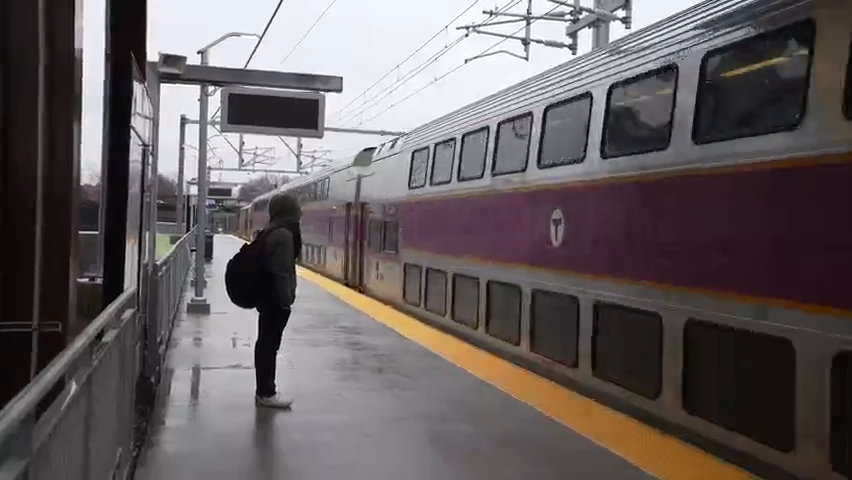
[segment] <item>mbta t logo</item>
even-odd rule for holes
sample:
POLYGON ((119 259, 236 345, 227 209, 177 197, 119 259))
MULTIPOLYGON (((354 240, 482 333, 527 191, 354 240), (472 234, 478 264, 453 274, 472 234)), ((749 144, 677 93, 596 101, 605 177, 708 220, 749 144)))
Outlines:
POLYGON ((562 244, 565 230, 564 217, 560 209, 556 208, 552 213, 550 217, 550 244, 554 247, 558 247, 562 244))

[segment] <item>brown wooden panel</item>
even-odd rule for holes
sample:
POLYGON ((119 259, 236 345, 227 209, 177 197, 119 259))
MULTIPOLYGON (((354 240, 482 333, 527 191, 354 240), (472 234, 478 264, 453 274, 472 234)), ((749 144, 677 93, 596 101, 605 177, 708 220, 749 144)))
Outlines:
POLYGON ((39 14, 39 1, 0 2, 0 32, 2 49, 0 63, 3 67, 2 104, 2 163, 0 169, 0 231, 7 232, 3 237, 3 251, 11 254, 0 256, 0 315, 0 364, 4 366, 0 370, 0 405, 4 404, 29 382, 31 374, 31 326, 34 318, 38 318, 38 276, 37 263, 40 223, 39 219, 40 197, 39 171, 45 151, 43 138, 44 121, 43 61, 38 48, 41 33, 45 28, 39 14))

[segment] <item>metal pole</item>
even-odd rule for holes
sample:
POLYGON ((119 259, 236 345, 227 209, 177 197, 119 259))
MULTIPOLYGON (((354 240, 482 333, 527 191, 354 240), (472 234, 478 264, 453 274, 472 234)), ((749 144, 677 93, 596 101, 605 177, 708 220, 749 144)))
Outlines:
MULTIPOLYGON (((610 22, 600 18, 596 18, 593 31, 593 40, 592 49, 595 50, 605 47, 609 44, 610 36, 610 22)), ((602 0, 595 0, 594 7, 597 10, 603 10, 602 0)))
POLYGON ((296 170, 300 172, 302 171, 302 138, 298 136, 297 140, 296 155, 296 161, 297 165, 296 170))
POLYGON ((156 264, 156 235, 158 231, 158 207, 159 147, 160 90, 159 76, 157 71, 151 68, 149 63, 148 69, 149 73, 147 82, 154 112, 153 116, 151 138, 151 145, 148 150, 149 156, 150 171, 152 178, 148 179, 150 188, 148 218, 150 240, 148 241, 145 256, 148 260, 147 269, 151 280, 150 274, 154 272, 154 268, 156 264))
POLYGON ((239 134, 238 141, 239 141, 238 150, 238 166, 241 170, 244 164, 243 147, 244 149, 244 139, 243 134, 239 134))
MULTIPOLYGON (((207 223, 206 207, 207 199, 207 138, 208 116, 208 105, 207 84, 202 84, 200 88, 199 109, 199 130, 198 153, 197 198, 196 213, 197 217, 196 228, 195 276, 194 295, 188 306, 188 313, 194 313, 209 314, 210 308, 209 304, 204 296, 205 281, 204 276, 204 264, 205 242, 207 223)), ((200 52, 200 64, 204 66, 208 65, 208 51, 203 49, 200 52)))
POLYGON ((183 235, 186 231, 185 227, 186 211, 184 196, 184 179, 185 157, 185 143, 187 119, 186 115, 182 114, 180 118, 179 143, 178 166, 177 193, 176 206, 176 218, 178 234, 183 235))
POLYGON ((527 10, 526 14, 525 25, 525 39, 522 43, 524 48, 524 55, 526 60, 529 61, 530 55, 531 36, 532 14, 532 0, 528 0, 527 10))

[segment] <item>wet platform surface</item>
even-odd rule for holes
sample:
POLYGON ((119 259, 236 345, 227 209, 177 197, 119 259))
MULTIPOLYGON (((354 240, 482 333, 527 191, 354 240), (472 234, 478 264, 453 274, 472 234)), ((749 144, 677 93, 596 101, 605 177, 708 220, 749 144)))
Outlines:
POLYGON ((256 313, 233 306, 225 296, 223 276, 226 262, 242 243, 229 235, 215 237, 215 260, 209 269, 207 295, 211 305, 211 316, 183 316, 177 324, 163 388, 165 397, 135 477, 139 479, 307 479, 311 480, 546 479, 592 478, 611 479, 651 478, 648 474, 568 428, 365 315, 309 281, 300 278, 297 301, 278 358, 278 389, 294 398, 292 411, 271 411, 254 407, 253 347, 256 336, 256 313))

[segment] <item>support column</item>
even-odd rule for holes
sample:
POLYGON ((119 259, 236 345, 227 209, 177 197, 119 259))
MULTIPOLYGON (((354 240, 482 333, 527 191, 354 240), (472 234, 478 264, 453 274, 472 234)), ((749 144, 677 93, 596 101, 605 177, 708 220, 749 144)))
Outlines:
POLYGON ((129 160, 131 113, 133 93, 133 73, 134 63, 145 76, 146 44, 146 19, 147 9, 145 0, 107 0, 106 69, 105 93, 104 150, 104 169, 102 173, 102 186, 104 190, 103 217, 103 307, 107 306, 125 290, 125 273, 124 268, 127 244, 127 218, 129 179, 129 160))
MULTIPOLYGON (((209 102, 207 85, 202 84, 200 88, 199 105, 199 125, 197 193, 197 212, 195 240, 196 244, 194 263, 194 294, 187 306, 187 313, 206 315, 210 313, 210 306, 204 294, 204 290, 206 286, 205 273, 205 250, 207 222, 207 191, 208 187, 207 152, 208 100, 209 102)), ((202 66, 206 66, 208 62, 208 52, 205 50, 200 52, 202 66)))
POLYGON ((78 332, 77 297, 77 279, 79 275, 78 245, 79 233, 80 165, 81 143, 80 139, 82 82, 82 36, 76 34, 83 28, 82 0, 43 0, 45 4, 48 61, 46 65, 46 135, 47 147, 42 174, 43 178, 43 193, 40 298, 40 356, 47 362, 53 359, 78 332))
POLYGON ((183 236, 188 229, 186 227, 186 207, 184 186, 185 166, 185 145, 187 118, 186 115, 181 115, 180 120, 179 142, 178 163, 177 195, 176 202, 176 218, 178 235, 183 236))
POLYGON ((6 232, 2 244, 0 287, 0 405, 4 405, 28 383, 37 370, 40 271, 39 247, 42 236, 42 192, 41 175, 45 150, 45 81, 46 47, 43 0, 0 2, 0 103, 0 217, 0 230, 6 232))

